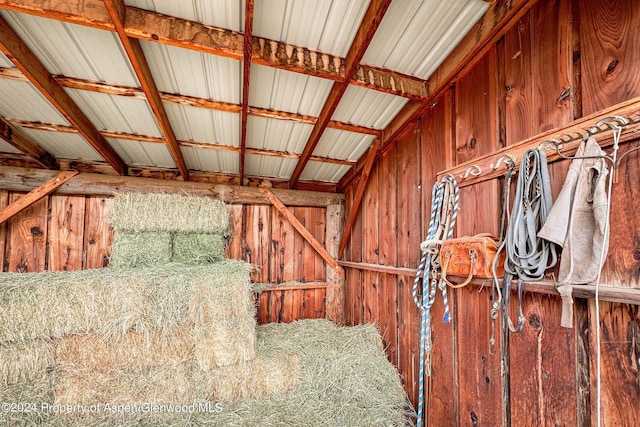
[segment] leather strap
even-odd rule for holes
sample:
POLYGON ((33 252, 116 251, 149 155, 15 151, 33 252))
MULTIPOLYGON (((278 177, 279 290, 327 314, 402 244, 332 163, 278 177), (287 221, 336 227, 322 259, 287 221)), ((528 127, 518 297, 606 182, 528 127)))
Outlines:
POLYGON ((476 262, 477 260, 477 255, 475 249, 469 249, 470 266, 470 270, 468 276, 465 281, 459 284, 454 283, 449 281, 446 277, 449 263, 451 258, 451 252, 444 253, 444 261, 441 268, 441 280, 445 282, 449 286, 453 288, 461 288, 469 284, 472 280, 476 262))

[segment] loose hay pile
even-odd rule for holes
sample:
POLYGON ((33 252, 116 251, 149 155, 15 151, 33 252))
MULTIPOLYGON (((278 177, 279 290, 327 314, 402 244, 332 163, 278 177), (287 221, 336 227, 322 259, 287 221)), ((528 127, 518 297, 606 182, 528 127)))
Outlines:
POLYGON ((261 290, 260 284, 251 288, 249 264, 225 259, 225 249, 231 234, 229 215, 225 205, 217 200, 184 196, 117 194, 110 209, 116 234, 110 268, 74 272, 10 273, 0 274, 0 401, 33 404, 0 412, 0 425, 97 425, 200 425, 229 426, 279 425, 314 426, 357 425, 408 425, 414 415, 396 370, 386 359, 377 330, 372 326, 345 328, 320 319, 257 327, 253 292, 261 290))

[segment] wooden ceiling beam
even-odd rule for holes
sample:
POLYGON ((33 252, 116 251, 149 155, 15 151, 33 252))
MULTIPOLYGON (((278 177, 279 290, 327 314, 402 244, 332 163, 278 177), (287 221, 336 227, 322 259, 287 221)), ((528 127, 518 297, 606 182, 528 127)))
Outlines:
POLYGON ((254 0, 245 0, 244 45, 243 62, 242 96, 241 119, 241 130, 239 162, 240 185, 243 185, 245 169, 246 146, 247 140, 247 122, 249 110, 250 73, 251 72, 252 50, 253 46, 252 41, 254 9, 254 0))
POLYGON ((26 135, 17 127, 8 122, 4 118, 0 118, 0 138, 4 140, 15 148, 28 155, 35 161, 42 166, 49 169, 61 169, 57 159, 26 135))
MULTIPOLYGON (((60 85, 66 88, 82 90, 106 94, 146 99, 144 92, 137 88, 126 86, 109 84, 101 82, 63 76, 52 76, 60 85)), ((197 108, 202 108, 238 114, 242 111, 242 106, 237 104, 184 95, 179 95, 160 92, 161 99, 165 103, 187 106, 197 108)), ((317 117, 263 108, 248 106, 248 112, 250 116, 289 121, 313 125, 317 121, 317 117)), ((357 133, 377 136, 381 136, 383 130, 337 121, 330 121, 327 126, 334 129, 357 133)), ((0 67, 0 78, 29 81, 17 68, 6 68, 0 67)))
MULTIPOLYGON (((137 175, 143 168, 137 169, 132 167, 132 176, 107 175, 100 173, 81 172, 73 179, 67 182, 56 191, 60 194, 102 195, 108 196, 123 191, 175 193, 217 197, 230 203, 265 204, 270 203, 261 190, 252 186, 237 186, 223 177, 217 178, 215 174, 193 174, 194 181, 186 182, 179 180, 159 179, 141 175, 137 175)), ((309 183, 309 187, 315 185, 317 191, 293 190, 278 188, 273 188, 272 192, 284 203, 288 206, 324 207, 344 202, 344 195, 328 192, 326 183, 309 183), (322 184, 326 184, 324 192, 320 189, 322 184)), ((56 172, 40 169, 29 169, 21 167, 0 166, 0 189, 12 191, 28 192, 55 176, 56 172)), ((77 169, 82 171, 82 166, 77 169)))
POLYGON ((189 180, 189 171, 183 156, 177 143, 176 138, 167 115, 158 90, 138 39, 131 38, 126 34, 124 24, 126 11, 126 7, 123 0, 103 0, 115 29, 144 92, 147 100, 162 132, 169 150, 185 182, 189 180))
MULTIPOLYGON (((354 75, 362 58, 363 57, 392 0, 372 0, 359 27, 345 60, 345 75, 350 77, 354 75)), ((316 147, 330 119, 341 100, 350 82, 348 81, 334 83, 311 134, 307 142, 300 158, 292 174, 289 184, 290 188, 294 188, 316 147)))
POLYGON ((126 175, 127 167, 124 161, 102 136, 88 118, 65 91, 48 72, 44 66, 18 36, 4 19, 0 16, 0 49, 41 93, 71 124, 104 159, 121 175, 126 175))
MULTIPOLYGON (((22 127, 42 131, 78 134, 77 130, 70 126, 57 124, 52 124, 15 119, 11 119, 6 122, 15 128, 22 127)), ((101 131, 102 137, 127 140, 163 144, 165 144, 165 140, 161 137, 123 132, 105 130, 101 131)), ((190 147, 232 152, 240 152, 240 148, 237 146, 203 142, 185 141, 177 140, 179 147, 190 147)), ((260 149, 247 147, 244 153, 248 154, 296 159, 299 159, 300 154, 296 153, 273 150, 260 149)), ((354 161, 346 160, 320 156, 312 156, 310 160, 316 162, 352 166, 357 163, 354 161)))
MULTIPOLYGON (((252 41, 252 58, 254 63, 341 82, 347 80, 353 84, 395 95, 417 100, 428 98, 428 85, 426 80, 382 68, 363 65, 359 65, 354 73, 345 73, 345 58, 277 41, 253 36, 252 41)), ((126 7, 125 22, 125 32, 130 37, 228 57, 238 60, 244 60, 244 35, 237 32, 132 7, 126 7)), ((54 0, 0 0, 0 8, 4 9, 91 27, 109 31, 115 31, 114 25, 102 0, 84 0, 80 2, 74 2, 54 0)))

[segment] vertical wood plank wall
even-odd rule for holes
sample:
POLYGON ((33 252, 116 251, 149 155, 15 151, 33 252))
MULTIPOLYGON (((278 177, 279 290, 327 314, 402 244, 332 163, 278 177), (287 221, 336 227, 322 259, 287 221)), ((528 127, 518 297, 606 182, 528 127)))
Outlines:
MULTIPOLYGON (((0 257, 3 272, 73 271, 82 269, 105 268, 108 264, 113 236, 108 221, 108 199, 103 197, 62 195, 53 194, 45 198, 0 226, 0 257)), ((252 281, 264 283, 305 282, 324 282, 326 269, 323 260, 313 249, 274 208, 264 205, 230 205, 234 234, 227 253, 230 258, 242 259, 255 265, 256 269, 252 276, 252 281)), ((321 287, 310 289, 298 289, 262 292, 258 300, 258 319, 260 323, 275 322, 290 322, 296 319, 325 317, 325 289, 321 287)), ((293 212, 319 242, 324 243, 325 229, 325 208, 309 208, 295 207, 293 212)), ((24 194, 0 190, 0 209, 24 194)))
MULTIPOLYGON (((450 87, 392 149, 383 154, 373 168, 346 254, 347 261, 416 268, 429 220, 431 189, 438 172, 640 95, 640 10, 634 1, 551 0, 538 3, 466 73, 450 87)), ((594 300, 574 299, 575 328, 560 328, 561 298, 529 292, 524 295, 526 323, 523 333, 509 335, 510 398, 502 399, 500 320, 496 323, 496 346, 490 348, 490 289, 471 286, 449 292, 454 317, 449 325, 441 322, 443 311, 440 293, 432 310, 433 332, 432 375, 428 383, 427 425, 503 425, 503 414, 510 413, 510 425, 596 425, 596 314, 594 300)), ((380 325, 389 358, 397 365, 412 403, 417 403, 419 312, 412 299, 413 278, 347 268, 347 318, 350 323, 374 322, 380 325), (377 311, 371 309, 377 293, 377 311)), ((639 306, 604 302, 600 303, 601 348, 602 426, 633 425, 640 417, 640 358, 639 306)), ((613 188, 611 243, 602 278, 602 285, 640 288, 640 197, 640 151, 625 157, 613 188)), ((461 189, 457 236, 498 231, 502 180, 495 179, 461 189)), ((549 165, 554 199, 562 186, 570 162, 562 161, 549 165)), ((640 144, 638 140, 623 144, 620 154, 640 144)), ((354 185, 346 192, 348 212, 355 189, 354 185)))

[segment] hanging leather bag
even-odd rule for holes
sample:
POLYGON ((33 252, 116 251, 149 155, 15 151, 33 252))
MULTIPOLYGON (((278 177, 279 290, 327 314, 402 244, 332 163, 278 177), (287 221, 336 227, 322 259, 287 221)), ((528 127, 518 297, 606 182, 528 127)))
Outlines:
MULTIPOLYGON (((467 236, 445 240, 442 244, 440 251, 441 275, 442 280, 450 286, 456 288, 466 286, 474 277, 479 278, 493 278, 492 266, 499 246, 497 241, 488 233, 482 233, 474 236, 467 236), (447 276, 458 276, 467 278, 461 283, 457 284, 450 281, 447 276)), ((504 274, 504 265, 505 253, 501 252, 497 267, 498 276, 504 274)))

